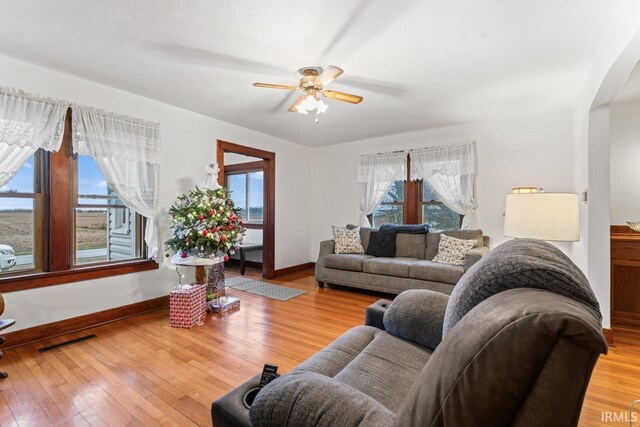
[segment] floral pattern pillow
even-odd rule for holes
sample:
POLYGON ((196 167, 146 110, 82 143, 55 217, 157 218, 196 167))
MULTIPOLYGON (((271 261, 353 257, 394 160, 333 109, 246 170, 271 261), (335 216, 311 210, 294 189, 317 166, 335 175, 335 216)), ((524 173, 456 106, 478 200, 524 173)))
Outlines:
POLYGON ((468 240, 460 239, 441 234, 439 246, 437 255, 432 259, 435 262, 457 265, 464 265, 465 257, 468 251, 472 249, 478 240, 468 240))
POLYGON ((333 235, 335 244, 335 254, 364 254, 364 249, 360 237, 360 228, 358 227, 351 229, 344 227, 332 226, 333 235))

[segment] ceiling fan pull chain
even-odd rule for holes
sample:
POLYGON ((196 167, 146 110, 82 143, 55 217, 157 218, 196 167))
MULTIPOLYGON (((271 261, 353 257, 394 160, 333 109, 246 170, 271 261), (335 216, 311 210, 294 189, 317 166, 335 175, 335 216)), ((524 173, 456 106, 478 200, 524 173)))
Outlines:
POLYGON ((318 118, 319 112, 317 108, 316 107, 315 120, 315 124, 318 124, 319 122, 319 116, 318 118))

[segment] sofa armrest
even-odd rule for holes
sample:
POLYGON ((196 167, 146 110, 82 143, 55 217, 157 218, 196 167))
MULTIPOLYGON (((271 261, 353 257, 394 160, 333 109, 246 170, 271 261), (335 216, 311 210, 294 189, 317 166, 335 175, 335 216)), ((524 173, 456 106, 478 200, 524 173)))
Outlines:
POLYGON ((365 314, 365 326, 370 326, 378 328, 384 331, 384 314, 392 302, 391 300, 380 299, 367 307, 365 314))
POLYGON ((443 322, 449 297, 442 293, 426 290, 407 290, 397 296, 384 314, 384 324, 386 331, 395 336, 414 342, 431 349, 435 349, 442 339, 443 322))
POLYGON ((464 262, 464 270, 465 272, 473 265, 477 262, 483 257, 489 254, 490 249, 486 246, 482 246, 474 248, 467 252, 464 262))
POLYGON ((257 396, 249 412, 252 425, 256 427, 265 426, 299 426, 338 425, 346 427, 372 425, 393 425, 394 416, 390 411, 372 398, 353 388, 323 375, 311 372, 300 372, 285 375, 275 380, 265 387, 257 396))
POLYGON ((335 250, 335 244, 334 240, 324 240, 326 241, 321 241, 320 245, 320 249, 318 257, 317 264, 322 264, 320 265, 324 266, 323 261, 324 256, 332 254, 334 254, 335 250))

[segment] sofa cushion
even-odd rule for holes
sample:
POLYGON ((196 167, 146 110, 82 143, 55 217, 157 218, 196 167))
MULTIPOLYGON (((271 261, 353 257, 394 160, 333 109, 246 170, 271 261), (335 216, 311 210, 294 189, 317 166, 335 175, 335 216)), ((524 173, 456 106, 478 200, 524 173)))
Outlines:
POLYGON ((414 258, 398 258, 377 257, 368 259, 363 262, 363 271, 367 273, 384 275, 398 277, 409 277, 409 269, 412 263, 418 260, 414 258))
POLYGON ((406 257, 411 258, 424 259, 426 243, 426 233, 416 234, 398 233, 396 236, 396 246, 395 257, 406 257))
POLYGON ((447 230, 439 232, 434 232, 430 231, 427 233, 426 248, 424 259, 431 260, 436 256, 438 252, 441 234, 445 234, 451 237, 467 240, 475 240, 478 242, 473 247, 478 247, 483 246, 483 234, 482 230, 447 230))
POLYGON ((453 284, 456 284, 464 274, 464 270, 463 266, 449 264, 445 264, 427 260, 414 262, 410 265, 409 276, 414 279, 453 284))
POLYGON ((377 230, 371 231, 366 251, 365 254, 378 257, 394 257, 396 250, 396 233, 390 232, 382 232, 377 230))
POLYGON ((363 261, 374 257, 368 255, 352 254, 329 254, 324 257, 324 266, 328 268, 332 268, 342 270, 354 271, 363 272, 363 261))

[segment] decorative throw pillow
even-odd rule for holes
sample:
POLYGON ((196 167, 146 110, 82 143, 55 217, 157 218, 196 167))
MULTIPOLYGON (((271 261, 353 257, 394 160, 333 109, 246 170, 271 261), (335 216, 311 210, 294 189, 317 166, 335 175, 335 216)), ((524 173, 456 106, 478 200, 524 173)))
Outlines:
POLYGON ((343 227, 332 226, 333 235, 335 244, 335 254, 363 254, 364 252, 360 237, 360 231, 358 227, 350 229, 343 227))
POLYGON ((372 230, 370 236, 365 254, 377 257, 395 257, 396 247, 396 232, 387 232, 376 230, 372 230))
POLYGON ((442 234, 440 238, 439 246, 437 255, 433 259, 434 262, 446 263, 456 265, 464 265, 465 254, 473 248, 476 243, 476 240, 465 240, 452 237, 442 234))

